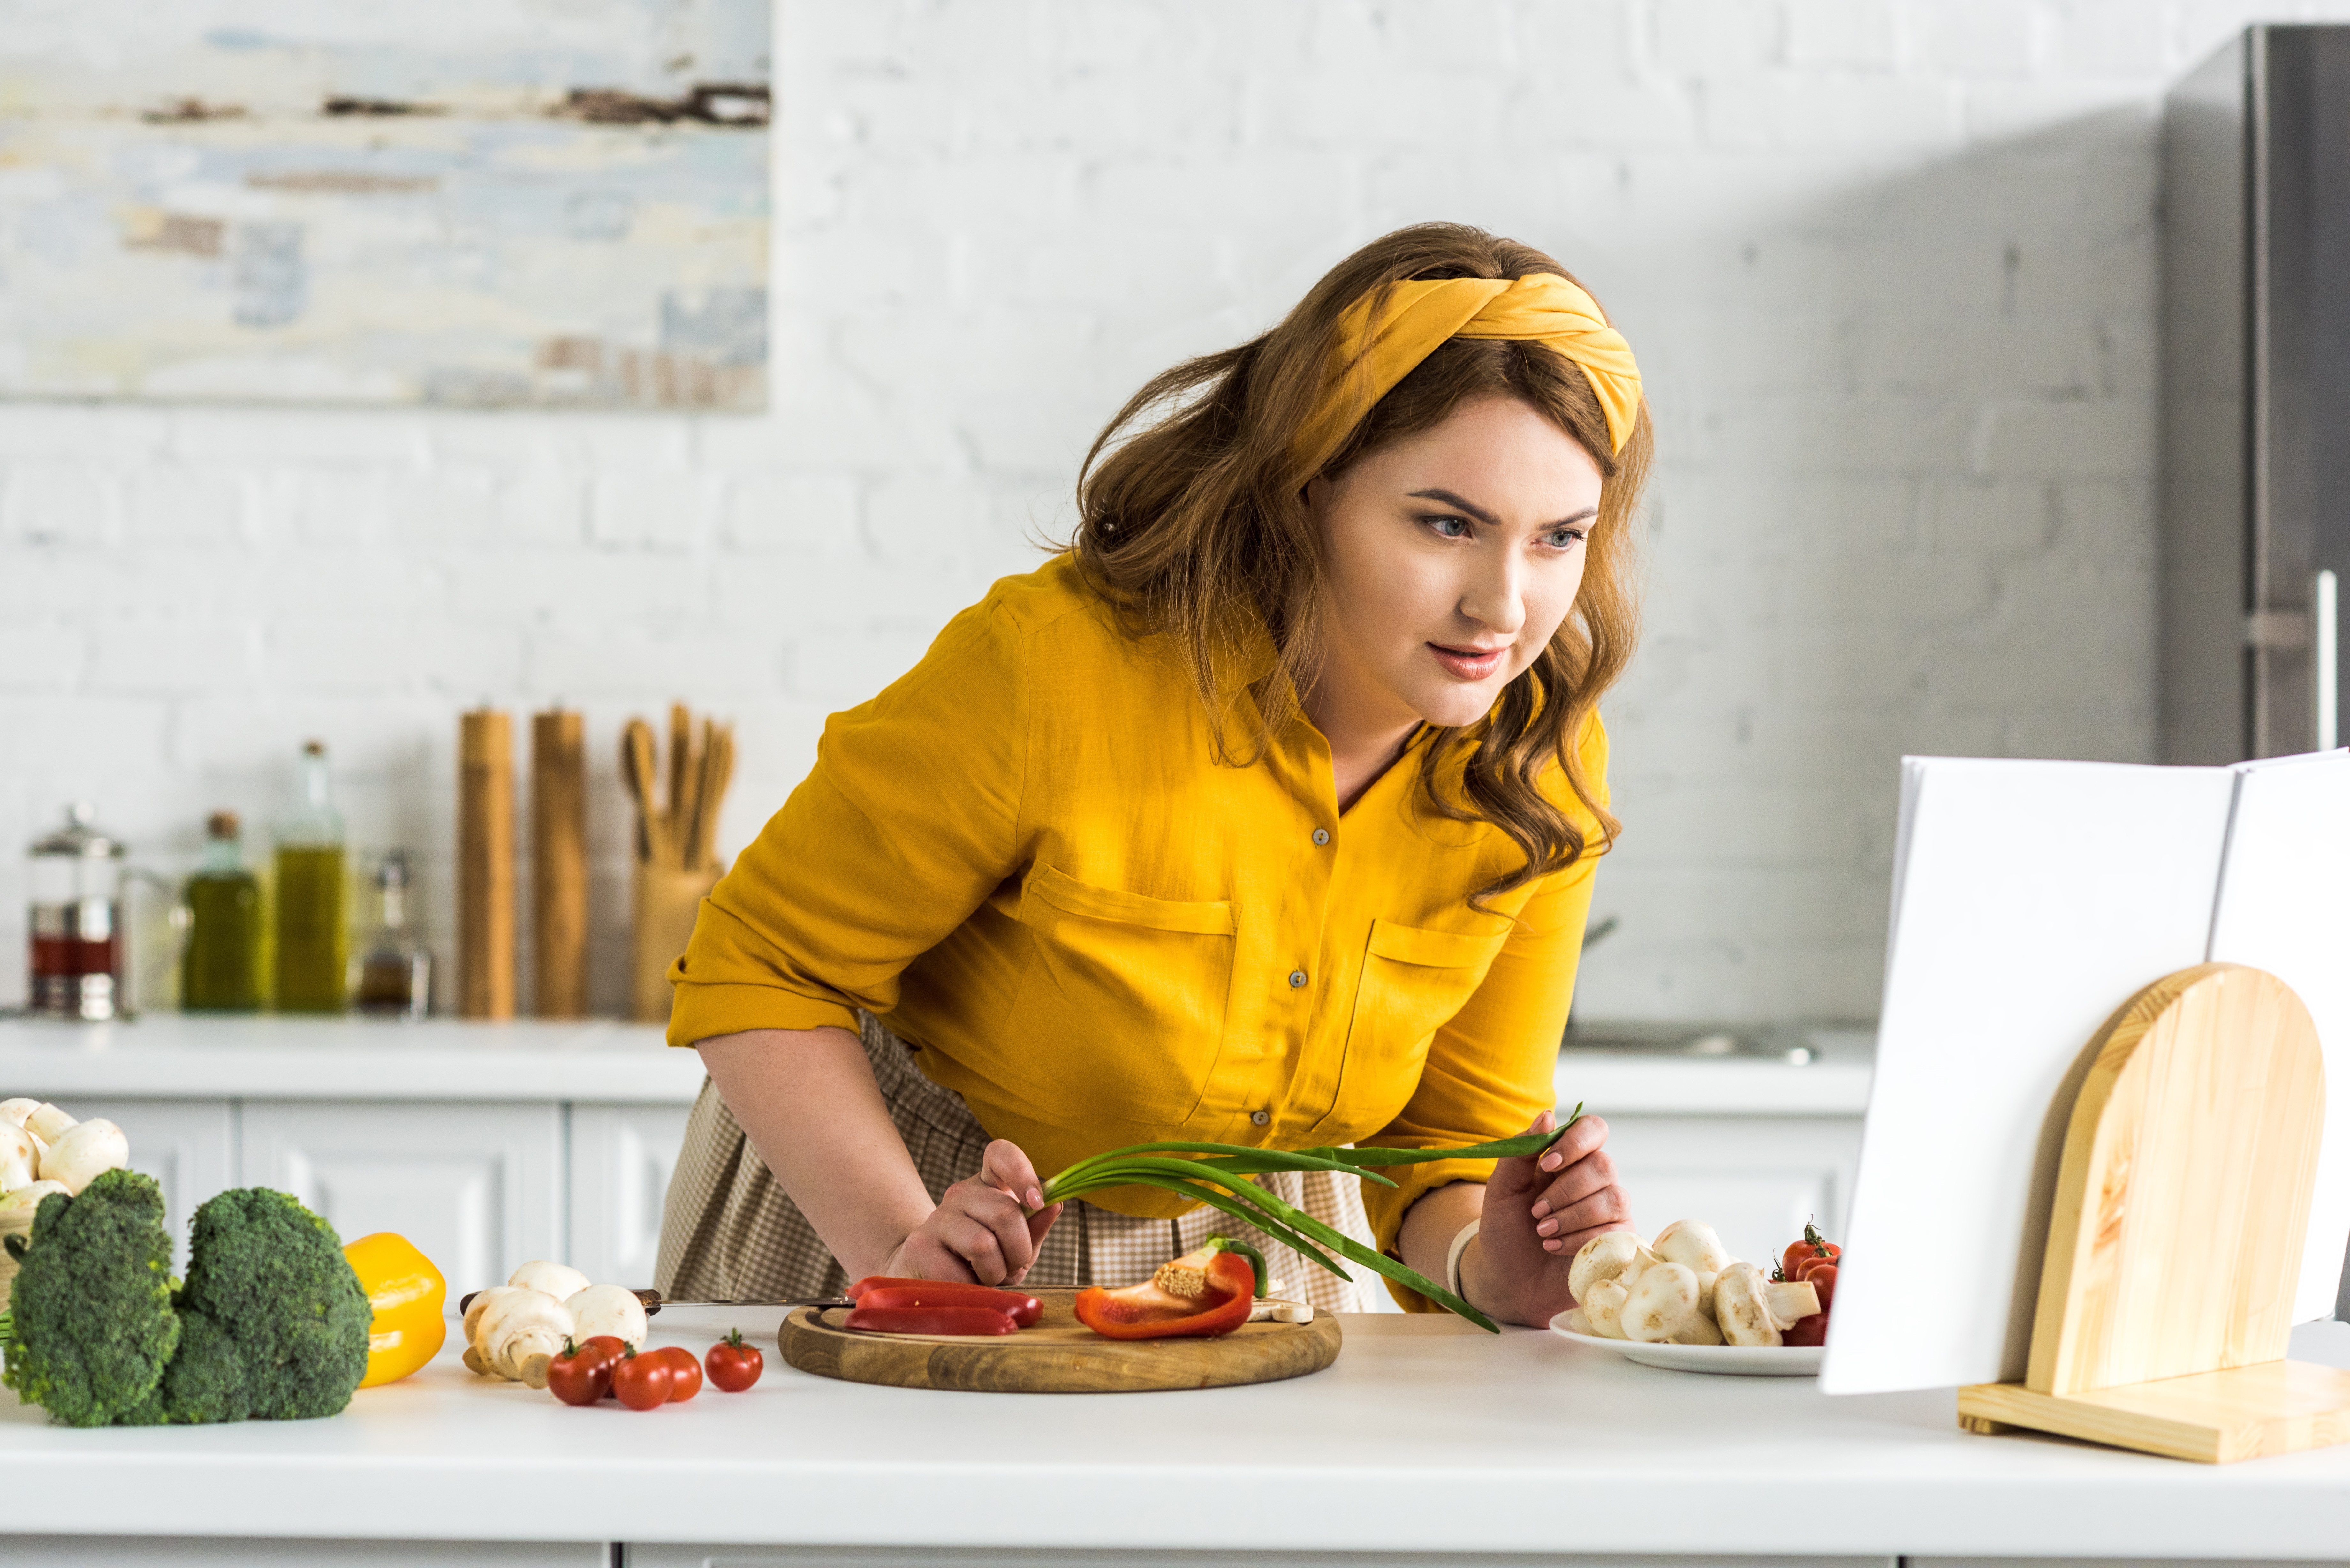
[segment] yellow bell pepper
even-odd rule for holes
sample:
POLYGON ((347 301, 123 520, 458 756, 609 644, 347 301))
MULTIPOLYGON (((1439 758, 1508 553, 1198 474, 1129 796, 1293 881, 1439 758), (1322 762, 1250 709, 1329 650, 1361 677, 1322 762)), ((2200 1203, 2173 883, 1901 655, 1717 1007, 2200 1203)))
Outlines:
POLYGON ((403 1237, 392 1232, 380 1232, 357 1239, 343 1249, 369 1298, 373 1312, 367 1371, 358 1386, 365 1388, 405 1378, 430 1362, 443 1344, 448 1327, 443 1313, 446 1292, 445 1279, 429 1259, 403 1237))

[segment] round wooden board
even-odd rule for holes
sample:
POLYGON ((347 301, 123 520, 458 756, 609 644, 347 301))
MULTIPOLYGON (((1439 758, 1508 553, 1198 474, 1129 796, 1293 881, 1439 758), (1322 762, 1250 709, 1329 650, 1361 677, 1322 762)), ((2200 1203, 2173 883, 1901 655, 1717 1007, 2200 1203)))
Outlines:
POLYGON ((1117 1341, 1099 1336, 1075 1321, 1074 1291, 1036 1290, 1045 1311, 1038 1325, 1010 1336, 931 1337, 851 1331, 841 1326, 847 1309, 798 1308, 784 1317, 778 1342, 785 1361, 800 1371, 844 1380, 896 1386, 1017 1393, 1132 1392, 1225 1386, 1282 1380, 1317 1372, 1335 1361, 1343 1345, 1336 1318, 1319 1312, 1311 1324, 1252 1324, 1219 1337, 1117 1341))

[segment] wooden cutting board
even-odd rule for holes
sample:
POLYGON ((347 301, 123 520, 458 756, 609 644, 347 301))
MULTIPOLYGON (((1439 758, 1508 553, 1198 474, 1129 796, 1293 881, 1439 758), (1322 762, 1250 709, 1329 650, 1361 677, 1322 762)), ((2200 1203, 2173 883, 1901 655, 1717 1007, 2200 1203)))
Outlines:
POLYGON ((851 1331, 842 1326, 847 1309, 798 1308, 786 1315, 779 1331, 780 1350, 785 1361, 801 1371, 838 1379, 896 1386, 1017 1393, 1132 1392, 1224 1386, 1284 1380, 1320 1371, 1335 1361, 1343 1345, 1337 1319, 1319 1312, 1311 1324, 1252 1324, 1221 1337, 1114 1342, 1077 1324, 1072 1312, 1076 1291, 1036 1290, 1044 1310, 1039 1324, 1010 1336, 931 1337, 851 1331))

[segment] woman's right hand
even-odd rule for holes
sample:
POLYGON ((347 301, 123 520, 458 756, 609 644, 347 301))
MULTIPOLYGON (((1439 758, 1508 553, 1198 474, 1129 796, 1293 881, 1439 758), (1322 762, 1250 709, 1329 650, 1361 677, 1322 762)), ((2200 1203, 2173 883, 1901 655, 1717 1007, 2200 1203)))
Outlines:
POLYGON ((1035 1262, 1038 1247, 1063 1205, 1043 1206, 1041 1181, 1025 1154, 1010 1140, 997 1139, 987 1145, 979 1174, 950 1186, 932 1212, 888 1255, 878 1272, 893 1276, 995 1285, 1017 1284, 1035 1262))

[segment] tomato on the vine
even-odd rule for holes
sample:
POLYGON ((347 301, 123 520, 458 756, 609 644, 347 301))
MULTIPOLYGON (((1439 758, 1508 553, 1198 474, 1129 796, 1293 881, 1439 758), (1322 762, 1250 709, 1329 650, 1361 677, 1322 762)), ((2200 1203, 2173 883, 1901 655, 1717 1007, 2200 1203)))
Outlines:
POLYGON ((1828 1323, 1828 1314, 1823 1312, 1802 1317, 1783 1333, 1783 1344, 1789 1346, 1824 1346, 1828 1323))
POLYGON ((546 1368, 547 1387, 562 1402, 575 1406, 591 1405, 609 1391, 611 1354, 592 1341, 583 1347, 567 1340, 565 1352, 552 1359, 546 1368))
POLYGON ((1812 1223, 1806 1222, 1802 1240, 1792 1242, 1784 1249, 1780 1263, 1781 1277, 1791 1282, 1804 1278, 1803 1271, 1806 1265, 1814 1266, 1837 1260, 1841 1254, 1841 1249, 1837 1244, 1827 1241, 1812 1223))
POLYGON ((745 1391, 758 1381, 764 1370, 764 1355, 758 1347, 745 1344, 738 1327, 731 1331, 726 1339, 712 1346, 705 1358, 710 1381, 723 1391, 733 1393, 745 1391))
POLYGON ((670 1400, 673 1383, 671 1363, 658 1352, 639 1355, 630 1351, 611 1366, 611 1385, 614 1397, 628 1408, 648 1411, 670 1400))

